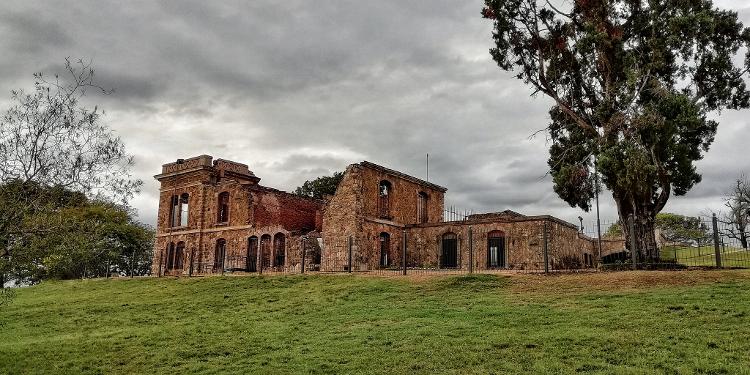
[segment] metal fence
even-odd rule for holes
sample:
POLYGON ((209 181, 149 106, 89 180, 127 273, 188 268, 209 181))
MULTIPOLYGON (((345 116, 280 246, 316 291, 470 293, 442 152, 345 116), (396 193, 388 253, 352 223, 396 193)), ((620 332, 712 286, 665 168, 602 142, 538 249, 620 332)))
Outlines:
MULTIPOLYGON (((656 230, 656 248, 651 251, 640 248, 639 241, 633 241, 626 243, 622 239, 619 247, 606 246, 612 240, 604 236, 605 245, 600 260, 601 268, 605 270, 636 269, 679 269, 702 268, 750 268, 750 252, 746 241, 742 240, 737 228, 731 223, 720 222, 715 216, 699 216, 694 218, 688 218, 691 222, 689 226, 677 230, 661 229, 656 230)), ((612 225, 623 226, 618 221, 602 222, 602 233, 606 233, 612 225)), ((596 238, 596 227, 594 223, 584 228, 584 232, 596 238)), ((628 228, 635 227, 630 218, 625 224, 628 228)))
POLYGON ((447 273, 454 274, 477 273, 528 273, 578 271, 590 271, 596 268, 596 251, 590 240, 576 229, 555 221, 539 221, 526 225, 523 230, 509 231, 491 230, 491 226, 472 226, 465 218, 445 224, 455 230, 426 237, 412 234, 405 230, 396 230, 386 237, 357 235, 345 236, 336 241, 325 243, 316 238, 302 238, 298 249, 287 248, 283 260, 267 249, 252 255, 227 251, 220 256, 204 260, 197 253, 186 254, 181 262, 165 261, 163 253, 159 255, 159 275, 186 275, 193 276, 234 273, 282 274, 323 273, 366 273, 382 275, 397 275, 447 273))
MULTIPOLYGON (((458 219, 444 224, 465 229, 429 237, 411 234, 405 230, 399 230, 386 237, 347 236, 331 243, 323 243, 319 238, 303 238, 294 253, 287 250, 284 257, 279 257, 272 250, 249 256, 228 251, 217 260, 202 260, 193 252, 177 262, 167 262, 162 255, 159 259, 159 275, 188 275, 192 276, 233 273, 280 274, 327 273, 364 273, 385 275, 495 273, 548 273, 643 269, 680 269, 714 267, 727 268, 750 268, 750 252, 745 242, 739 239, 730 224, 721 223, 714 217, 699 217, 698 230, 687 236, 657 231, 657 248, 648 255, 647 249, 639 249, 637 240, 627 244, 623 239, 603 236, 600 240, 595 226, 575 228, 554 220, 541 220, 520 230, 505 232, 490 229, 486 226, 472 226, 468 220, 469 212, 447 210, 446 215, 458 219)), ((611 225, 621 225, 617 222, 604 222, 602 232, 611 225)))

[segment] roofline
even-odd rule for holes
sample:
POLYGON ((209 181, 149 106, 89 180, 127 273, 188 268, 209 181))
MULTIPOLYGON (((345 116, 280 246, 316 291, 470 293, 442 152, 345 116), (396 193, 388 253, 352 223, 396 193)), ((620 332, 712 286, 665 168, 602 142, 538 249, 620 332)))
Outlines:
POLYGON ((363 167, 374 169, 412 182, 420 185, 427 186, 433 189, 438 190, 445 193, 448 189, 439 185, 432 183, 407 174, 367 161, 363 161, 358 164, 363 167))
POLYGON ((462 224, 466 225, 492 223, 510 223, 536 221, 551 221, 575 230, 580 232, 580 228, 574 224, 550 215, 539 215, 535 216, 527 216, 515 218, 491 218, 472 219, 453 221, 447 221, 431 223, 413 224, 406 225, 409 227, 431 227, 449 224, 454 224, 458 225, 462 224))

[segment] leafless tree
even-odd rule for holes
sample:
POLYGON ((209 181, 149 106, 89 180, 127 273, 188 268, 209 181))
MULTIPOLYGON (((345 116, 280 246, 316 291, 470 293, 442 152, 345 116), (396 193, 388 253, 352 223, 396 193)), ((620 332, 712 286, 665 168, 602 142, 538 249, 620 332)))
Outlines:
POLYGON ((724 226, 724 235, 730 238, 740 241, 742 248, 747 249, 750 235, 750 180, 743 176, 736 180, 732 190, 725 199, 725 206, 728 210, 720 215, 720 220, 724 226))
POLYGON ((0 117, 0 255, 0 280, 8 269, 13 245, 20 241, 22 227, 18 225, 28 213, 46 209, 47 202, 31 192, 37 190, 39 186, 55 187, 82 193, 88 196, 124 203, 140 190, 142 182, 132 177, 130 170, 133 165, 133 158, 125 152, 124 143, 103 123, 102 112, 97 106, 89 110, 80 103, 88 90, 96 90, 107 95, 111 92, 97 85, 94 80, 94 70, 91 63, 80 60, 73 62, 66 58, 64 76, 56 75, 50 78, 41 73, 34 74, 34 89, 29 92, 22 90, 13 90, 10 95, 14 104, 0 117))

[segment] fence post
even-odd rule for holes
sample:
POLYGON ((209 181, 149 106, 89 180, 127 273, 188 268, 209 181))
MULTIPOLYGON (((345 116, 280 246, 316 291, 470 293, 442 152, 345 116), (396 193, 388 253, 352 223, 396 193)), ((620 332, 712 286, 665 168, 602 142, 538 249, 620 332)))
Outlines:
POLYGON ((403 238, 402 251, 402 271, 403 275, 407 275, 407 234, 406 230, 403 230, 402 233, 403 238))
POLYGON ((632 214, 628 216, 628 224, 630 236, 631 252, 631 257, 633 270, 637 270, 637 255, 638 251, 637 247, 637 243, 635 235, 634 222, 634 218, 632 214))
POLYGON ((716 267, 718 268, 722 268, 721 253, 720 248, 718 228, 718 220, 715 212, 712 216, 713 231, 714 247, 715 251, 716 267))
POLYGON ((469 274, 473 273, 474 260, 473 259, 473 231, 471 226, 469 226, 468 231, 469 254, 469 274))
POLYGON ((301 273, 304 274, 305 272, 305 268, 306 248, 306 237, 302 237, 301 242, 302 250, 301 269, 301 273))
POLYGON ((194 247, 191 251, 190 258, 189 277, 192 277, 194 268, 194 261, 195 251, 194 247))
POLYGON ((349 235, 348 242, 348 272, 350 273, 352 272, 353 260, 353 237, 349 235))
POLYGON ((549 273, 549 267, 548 246, 548 239, 547 226, 547 222, 546 218, 543 224, 543 245, 544 267, 544 271, 545 273, 549 273))

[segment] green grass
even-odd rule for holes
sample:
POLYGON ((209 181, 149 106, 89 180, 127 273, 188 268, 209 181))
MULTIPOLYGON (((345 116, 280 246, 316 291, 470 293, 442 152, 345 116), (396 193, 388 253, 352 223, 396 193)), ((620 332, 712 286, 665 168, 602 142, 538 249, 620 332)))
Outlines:
POLYGON ((631 272, 553 276, 530 275, 505 277, 487 275, 409 279, 345 276, 225 277, 182 279, 105 280, 50 282, 20 290, 14 303, 0 311, 0 373, 87 374, 266 373, 337 373, 416 374, 561 373, 750 373, 750 271, 717 271, 713 272, 631 272))
MULTIPOLYGON (((713 246, 707 247, 685 247, 667 246, 661 250, 662 259, 670 260, 675 259, 675 252, 676 254, 678 263, 693 267, 711 267, 716 266, 715 251, 713 246)), ((722 265, 726 267, 743 267, 750 268, 750 252, 746 249, 731 247, 722 247, 721 251, 722 265)))

